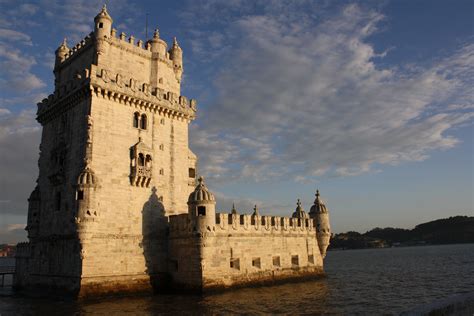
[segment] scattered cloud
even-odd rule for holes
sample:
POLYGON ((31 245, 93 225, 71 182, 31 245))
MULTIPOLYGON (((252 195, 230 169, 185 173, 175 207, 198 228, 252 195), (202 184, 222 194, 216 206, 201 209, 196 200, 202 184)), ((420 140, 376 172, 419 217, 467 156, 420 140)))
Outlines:
POLYGON ((1 209, 3 214, 22 214, 26 215, 27 207, 27 199, 34 187, 35 180, 38 173, 37 167, 38 153, 38 148, 40 137, 40 127, 34 120, 35 115, 33 110, 24 110, 17 114, 13 113, 5 113, 0 117, 0 157, 2 164, 0 164, 0 173, 2 177, 0 184, 0 200, 9 202, 2 203, 1 209))
POLYGON ((432 151, 453 148, 459 141, 449 134, 450 129, 470 121, 474 115, 469 109, 472 104, 473 64, 474 45, 468 44, 444 59, 435 61, 428 67, 378 67, 373 60, 384 58, 384 54, 377 53, 368 40, 385 18, 381 13, 350 4, 323 18, 311 17, 313 10, 296 11, 262 10, 263 14, 239 15, 234 18, 224 17, 236 40, 231 51, 222 52, 223 67, 216 73, 214 85, 218 94, 211 104, 200 112, 200 119, 192 125, 191 144, 200 158, 201 171, 215 180, 227 181, 241 178, 263 181, 277 178, 301 181, 312 180, 322 176, 351 176, 374 171, 374 165, 394 165, 408 161, 420 161, 426 159, 432 151), (463 111, 455 111, 454 104, 463 104, 463 111))
POLYGON ((36 64, 36 59, 32 56, 24 54, 20 49, 14 48, 0 43, 0 64, 3 70, 0 76, 0 91, 8 92, 26 93, 45 87, 45 83, 36 75, 31 72, 32 66, 36 64))
POLYGON ((4 28, 0 28, 0 40, 7 42, 20 42, 26 45, 32 45, 31 37, 28 35, 24 33, 17 31, 9 29, 4 28))

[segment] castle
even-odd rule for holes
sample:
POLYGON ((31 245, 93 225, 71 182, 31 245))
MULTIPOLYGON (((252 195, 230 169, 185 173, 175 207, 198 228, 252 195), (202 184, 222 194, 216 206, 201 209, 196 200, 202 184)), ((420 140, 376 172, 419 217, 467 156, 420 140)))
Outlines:
POLYGON ((199 291, 323 275, 324 259, 330 236, 328 212, 318 193, 309 214, 304 211, 299 201, 292 217, 261 216, 255 206, 253 214, 240 214, 233 208, 231 213, 216 213, 214 196, 207 188, 203 179, 197 177, 197 157, 188 147, 188 125, 196 116, 196 101, 180 95, 180 87, 183 71, 183 52, 175 38, 169 50, 156 29, 152 38, 145 43, 112 28, 112 19, 104 6, 94 20, 94 31, 75 46, 69 48, 65 40, 56 51, 54 93, 38 104, 37 120, 43 126, 39 160, 39 175, 36 187, 29 198, 27 229, 29 242, 19 244, 17 250, 15 285, 18 289, 49 289, 81 297, 118 292, 135 292, 156 289, 171 289, 199 291))

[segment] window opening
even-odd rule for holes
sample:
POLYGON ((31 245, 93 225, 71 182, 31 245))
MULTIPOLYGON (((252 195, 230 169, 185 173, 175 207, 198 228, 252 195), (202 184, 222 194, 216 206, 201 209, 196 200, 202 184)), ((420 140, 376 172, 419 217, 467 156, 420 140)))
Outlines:
POLYGON ((252 261, 252 266, 260 269, 261 267, 261 262, 260 258, 253 258, 252 261))
POLYGON ((147 116, 144 114, 142 114, 141 117, 141 121, 140 125, 141 129, 145 129, 143 130, 147 129, 147 116))
POLYGON ((198 214, 196 215, 201 216, 205 216, 206 214, 206 207, 204 206, 198 206, 198 211, 197 209, 198 214))
POLYGON ((144 166, 145 161, 144 156, 141 152, 138 156, 138 166, 144 166))
POLYGON ((134 113, 133 122, 133 127, 138 128, 139 126, 139 113, 137 112, 134 113))

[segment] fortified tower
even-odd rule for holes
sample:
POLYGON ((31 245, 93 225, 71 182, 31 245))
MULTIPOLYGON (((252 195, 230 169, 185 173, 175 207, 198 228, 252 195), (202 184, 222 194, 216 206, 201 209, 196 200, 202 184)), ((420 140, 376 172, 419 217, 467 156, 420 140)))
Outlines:
POLYGON ((129 290, 133 291, 150 289, 150 280, 158 284, 167 271, 167 248, 166 233, 168 216, 187 212, 187 200, 195 185, 196 157, 188 148, 188 125, 195 118, 196 102, 181 95, 180 88, 183 69, 182 51, 175 38, 169 50, 166 42, 160 38, 158 30, 154 32, 152 39, 144 42, 113 29, 113 20, 104 6, 94 20, 94 31, 73 47, 69 47, 65 39, 57 50, 54 70, 55 92, 38 104, 37 120, 43 127, 39 159, 39 175, 36 187, 30 196, 27 227, 29 243, 19 245, 18 270, 15 281, 17 287, 44 287, 62 289, 81 295, 91 293, 129 290))

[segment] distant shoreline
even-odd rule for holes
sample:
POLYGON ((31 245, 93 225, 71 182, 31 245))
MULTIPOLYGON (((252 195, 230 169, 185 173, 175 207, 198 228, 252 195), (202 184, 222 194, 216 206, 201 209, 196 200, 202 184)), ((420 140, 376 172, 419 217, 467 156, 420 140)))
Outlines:
POLYGON ((463 244, 474 243, 474 217, 464 216, 456 216, 443 219, 440 219, 417 225, 413 230, 389 227, 387 228, 375 228, 365 233, 361 233, 353 231, 331 235, 329 250, 370 249, 400 247, 407 247, 452 244, 463 244))

